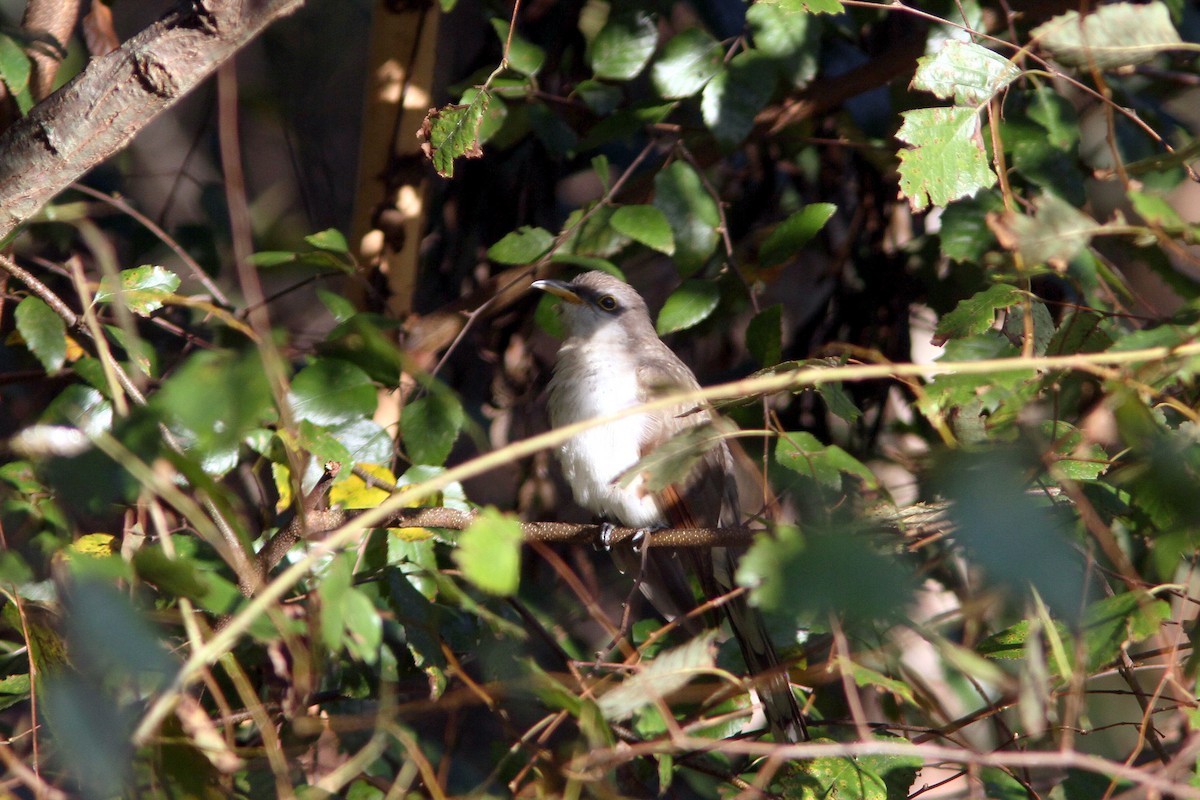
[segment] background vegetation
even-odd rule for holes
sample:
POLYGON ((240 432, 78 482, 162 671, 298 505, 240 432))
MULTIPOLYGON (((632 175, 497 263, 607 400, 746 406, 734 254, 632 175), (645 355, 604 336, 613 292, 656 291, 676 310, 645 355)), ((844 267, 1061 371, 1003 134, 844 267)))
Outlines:
MULTIPOLYGON (((0 139, 2 231, 0 545, 0 718, 6 791, 22 797, 669 796, 1102 798, 1137 793, 1197 798, 1196 547, 1200 529, 1195 146, 1198 18, 1190 3, 879 3, 868 0, 442 2, 441 6, 278 0, 248 5, 210 0, 172 10, 149 3, 92 4, 54 28, 12 16, 0 36, 8 127, 0 139), (555 472, 543 398, 556 344, 549 303, 524 291, 533 278, 580 269, 617 271, 645 292, 664 334, 730 418, 795 520, 754 539, 738 578, 769 617, 810 720, 813 742, 786 747, 745 726, 752 709, 734 644, 670 627, 639 606, 555 472)), ((738 532, 691 533, 685 544, 737 540, 738 532)))

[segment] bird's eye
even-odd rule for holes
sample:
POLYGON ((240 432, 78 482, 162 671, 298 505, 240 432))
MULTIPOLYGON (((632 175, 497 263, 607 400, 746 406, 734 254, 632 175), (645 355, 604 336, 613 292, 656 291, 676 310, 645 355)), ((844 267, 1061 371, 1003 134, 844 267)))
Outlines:
POLYGON ((596 301, 600 308, 606 311, 613 311, 616 309, 618 304, 615 298, 611 295, 603 295, 596 301))

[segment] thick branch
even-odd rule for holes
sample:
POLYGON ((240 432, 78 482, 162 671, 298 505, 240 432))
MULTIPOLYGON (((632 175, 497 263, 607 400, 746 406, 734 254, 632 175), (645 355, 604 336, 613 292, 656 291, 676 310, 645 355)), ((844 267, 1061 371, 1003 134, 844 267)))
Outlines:
POLYGON ((189 92, 221 64, 262 31, 268 23, 299 8, 304 0, 191 0, 135 36, 118 49, 89 63, 84 71, 0 135, 0 239, 7 236, 77 178, 125 146, 143 127, 189 92))

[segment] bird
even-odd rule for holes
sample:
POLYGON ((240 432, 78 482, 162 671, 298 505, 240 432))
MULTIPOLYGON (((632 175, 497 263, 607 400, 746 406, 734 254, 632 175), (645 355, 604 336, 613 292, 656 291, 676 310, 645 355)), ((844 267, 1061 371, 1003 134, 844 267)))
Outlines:
MULTIPOLYGON (((667 409, 637 413, 583 431, 564 442, 556 454, 576 503, 595 514, 630 528, 718 528, 742 525, 734 458, 720 433, 698 437, 710 445, 678 481, 661 486, 646 474, 629 476, 630 469, 673 437, 717 422, 712 411, 691 401, 667 409)), ((589 270, 568 281, 546 279, 533 281, 532 287, 560 298, 558 311, 565 331, 549 385, 549 412, 552 425, 558 427, 621 412, 668 393, 701 388, 693 372, 656 334, 645 300, 633 287, 609 273, 589 270)), ((634 561, 629 552, 613 549, 619 564, 640 567, 639 586, 654 606, 669 619, 681 616, 698 606, 684 567, 691 569, 708 600, 725 596, 735 589, 734 573, 741 548, 650 548, 634 561)), ((721 604, 756 686, 768 724, 776 742, 797 742, 808 738, 804 719, 789 685, 786 670, 771 642, 762 617, 741 592, 721 604)))

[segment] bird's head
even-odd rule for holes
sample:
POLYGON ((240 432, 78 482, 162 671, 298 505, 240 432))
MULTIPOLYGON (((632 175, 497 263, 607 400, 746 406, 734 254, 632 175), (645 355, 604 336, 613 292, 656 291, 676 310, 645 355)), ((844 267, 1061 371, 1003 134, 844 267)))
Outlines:
POLYGON ((591 271, 579 275, 570 282, 546 279, 533 282, 532 287, 549 293, 561 299, 558 309, 568 337, 594 338, 599 337, 614 339, 647 329, 653 331, 645 301, 636 290, 616 277, 600 271, 591 271))

